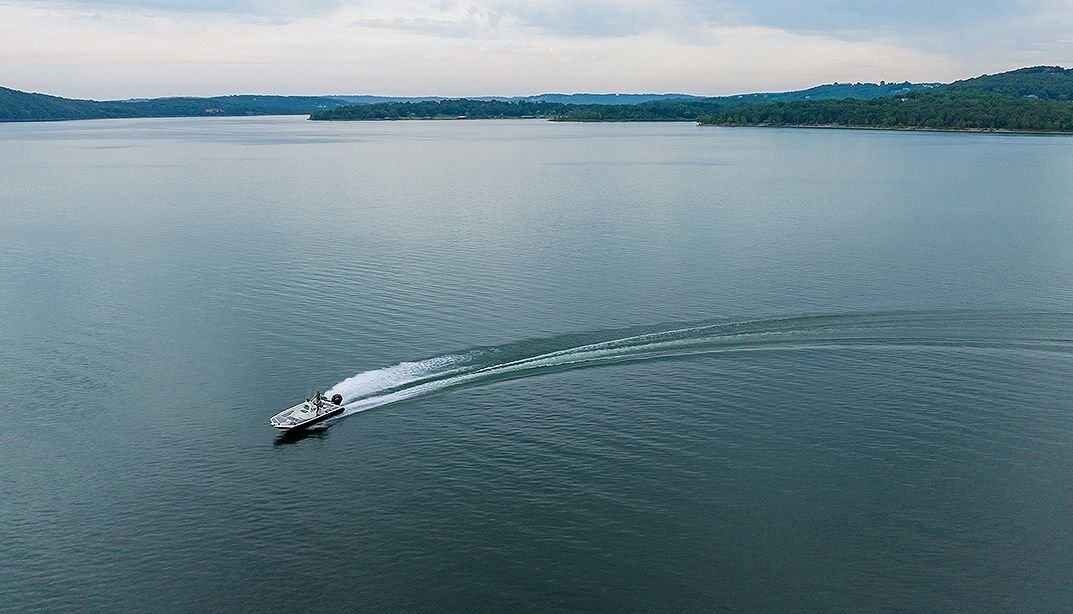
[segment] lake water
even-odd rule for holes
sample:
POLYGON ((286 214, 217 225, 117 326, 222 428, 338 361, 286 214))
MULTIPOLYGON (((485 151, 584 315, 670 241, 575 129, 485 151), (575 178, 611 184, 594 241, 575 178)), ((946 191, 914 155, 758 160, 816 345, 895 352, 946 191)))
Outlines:
POLYGON ((321 123, 295 118, 99 120, 0 127, 0 609, 116 611, 332 611, 533 610, 792 611, 1071 611, 1073 599, 1073 138, 1000 135, 704 128, 688 124, 560 124, 541 121, 321 123), (348 414, 300 437, 279 437, 266 420, 319 387, 346 395, 348 414))

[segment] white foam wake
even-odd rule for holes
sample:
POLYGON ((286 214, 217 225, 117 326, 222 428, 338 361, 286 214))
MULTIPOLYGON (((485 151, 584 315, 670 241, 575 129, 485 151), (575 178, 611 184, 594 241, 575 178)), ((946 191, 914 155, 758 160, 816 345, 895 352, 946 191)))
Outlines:
POLYGON ((996 316, 981 320, 958 313, 909 312, 807 316, 718 322, 655 331, 579 344, 576 336, 479 349, 461 354, 452 354, 360 373, 335 385, 327 394, 342 394, 348 415, 456 387, 506 379, 513 379, 550 371, 621 362, 723 352, 822 349, 843 351, 854 348, 908 348, 955 351, 1047 351, 1068 355, 1073 352, 1073 339, 1054 338, 1054 324, 1047 318, 1064 317, 1039 315, 1041 329, 1033 335, 1024 314, 1008 322, 996 316))
POLYGON ((392 366, 360 373, 340 382, 327 391, 326 396, 341 394, 347 404, 357 400, 370 397, 398 387, 432 377, 444 376, 455 370, 456 365, 465 361, 470 356, 467 354, 452 354, 419 361, 402 362, 392 366))
POLYGON ((479 379, 492 378, 551 368, 600 363, 630 357, 652 356, 684 346, 691 346, 710 338, 706 336, 683 339, 675 337, 713 328, 702 326, 639 335, 567 348, 482 367, 477 362, 480 352, 443 356, 415 362, 405 362, 389 367, 360 373, 334 386, 327 394, 343 394, 346 410, 341 417, 469 383, 479 379))

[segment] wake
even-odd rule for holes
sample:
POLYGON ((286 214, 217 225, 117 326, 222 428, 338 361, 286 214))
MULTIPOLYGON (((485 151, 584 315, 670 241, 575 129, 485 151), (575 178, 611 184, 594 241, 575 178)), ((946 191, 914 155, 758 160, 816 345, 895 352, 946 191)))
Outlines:
POLYGON ((679 358, 704 354, 753 351, 847 350, 856 348, 927 349, 955 352, 1030 352, 1073 357, 1073 314, 969 312, 902 312, 892 313, 819 315, 747 320, 727 320, 568 335, 469 350, 359 373, 333 386, 326 394, 342 394, 346 410, 339 418, 415 398, 457 388, 533 376, 550 372, 637 361, 679 358))

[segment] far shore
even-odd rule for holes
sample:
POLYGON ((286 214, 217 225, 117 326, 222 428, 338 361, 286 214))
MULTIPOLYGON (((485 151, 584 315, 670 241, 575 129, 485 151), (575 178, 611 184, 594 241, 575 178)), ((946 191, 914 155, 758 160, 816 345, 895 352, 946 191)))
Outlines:
POLYGON ((833 130, 858 130, 881 131, 910 132, 942 132, 996 134, 1025 135, 1073 135, 1073 131, 1049 130, 1022 130, 991 128, 952 128, 930 127, 896 126, 861 126, 834 124, 815 125, 811 124, 719 124, 698 122, 697 125, 705 127, 742 128, 783 128, 833 130))
POLYGON ((835 124, 722 124, 698 122, 694 119, 575 119, 568 118, 531 116, 523 117, 485 117, 431 116, 417 117, 413 116, 349 119, 322 119, 309 116, 310 121, 342 122, 445 121, 485 121, 526 119, 527 120, 542 120, 560 123, 695 123, 699 126, 733 128, 780 128, 838 130, 855 130, 913 132, 939 132, 1026 135, 1073 135, 1073 131, 1049 130, 1020 130, 993 128, 956 128, 897 126, 862 126, 835 124))

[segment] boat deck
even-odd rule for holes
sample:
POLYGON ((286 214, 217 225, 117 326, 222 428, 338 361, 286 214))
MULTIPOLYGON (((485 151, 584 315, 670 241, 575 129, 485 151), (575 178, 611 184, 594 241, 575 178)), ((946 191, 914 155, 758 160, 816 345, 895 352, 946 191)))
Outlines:
POLYGON ((317 419, 326 417, 342 411, 343 407, 325 400, 321 401, 319 410, 314 401, 308 400, 304 402, 287 409, 277 414, 270 419, 270 424, 277 428, 291 428, 317 419))

